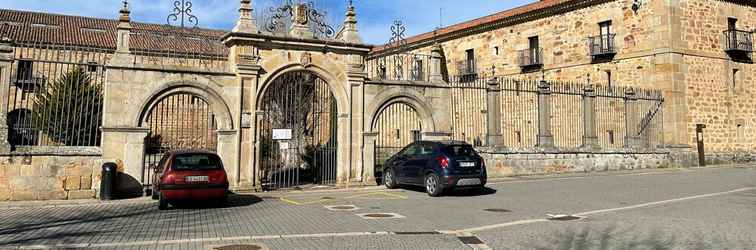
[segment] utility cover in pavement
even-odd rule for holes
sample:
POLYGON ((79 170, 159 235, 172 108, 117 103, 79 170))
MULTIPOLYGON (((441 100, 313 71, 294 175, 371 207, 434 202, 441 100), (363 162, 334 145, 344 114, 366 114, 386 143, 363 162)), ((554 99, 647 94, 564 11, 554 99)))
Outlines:
POLYGON ((358 209, 356 206, 352 205, 335 205, 333 206, 325 206, 325 208, 326 208, 333 211, 353 211, 358 209))
POLYGON ((394 213, 368 213, 364 214, 358 214, 356 215, 364 219, 390 219, 405 218, 404 216, 394 213))
POLYGON ((260 246, 256 245, 228 245, 230 246, 225 246, 213 248, 216 250, 259 250, 264 249, 260 246))
POLYGON ((475 236, 459 236, 458 239, 463 243, 467 245, 474 245, 485 244, 484 242, 477 237, 475 236))
POLYGON ((548 220, 559 221, 568 221, 584 219, 584 217, 582 217, 571 215, 558 214, 558 215, 547 214, 548 218, 549 216, 548 220))
POLYGON ((505 213, 512 212, 511 210, 500 208, 492 208, 488 209, 484 209, 484 211, 500 213, 505 213))

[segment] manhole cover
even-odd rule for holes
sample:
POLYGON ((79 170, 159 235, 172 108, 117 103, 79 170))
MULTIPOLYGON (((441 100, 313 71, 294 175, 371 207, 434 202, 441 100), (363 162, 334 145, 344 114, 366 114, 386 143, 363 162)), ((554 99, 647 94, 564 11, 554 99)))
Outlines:
POLYGON ((475 236, 461 236, 457 238, 463 243, 467 245, 474 245, 485 244, 484 242, 477 237, 475 236))
POLYGON ((511 210, 500 208, 493 208, 489 209, 484 209, 484 211, 500 213, 505 213, 512 212, 511 210))
POLYGON ((333 200, 336 198, 330 197, 321 197, 321 200, 333 200))
POLYGON ((566 221, 579 220, 585 218, 573 215, 554 215, 548 214, 547 216, 549 217, 548 220, 557 221, 566 221))
POLYGON ((260 246, 256 245, 228 245, 230 246, 225 246, 213 248, 216 250, 259 250, 264 249, 260 246))
POLYGON ((351 211, 359 209, 356 206, 352 205, 335 205, 333 206, 324 206, 328 209, 334 211, 351 211))
POLYGON ((368 213, 364 214, 357 214, 357 216, 359 216, 363 218, 364 219, 388 219, 405 218, 404 216, 394 213, 368 213))

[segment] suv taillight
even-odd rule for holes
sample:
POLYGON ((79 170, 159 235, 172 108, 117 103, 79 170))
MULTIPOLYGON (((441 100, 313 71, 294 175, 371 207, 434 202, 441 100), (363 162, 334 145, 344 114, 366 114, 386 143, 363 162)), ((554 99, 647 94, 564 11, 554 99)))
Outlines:
POLYGON ((441 167, 443 168, 447 168, 449 165, 449 159, 445 156, 440 156, 436 158, 436 159, 441 167))

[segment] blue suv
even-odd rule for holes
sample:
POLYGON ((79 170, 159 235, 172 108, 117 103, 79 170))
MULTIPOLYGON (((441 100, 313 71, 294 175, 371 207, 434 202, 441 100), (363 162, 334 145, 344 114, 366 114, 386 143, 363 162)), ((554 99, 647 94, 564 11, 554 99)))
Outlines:
POLYGON ((386 187, 390 189, 403 185, 423 186, 428 194, 433 197, 440 196, 444 191, 454 188, 471 188, 482 190, 486 184, 487 176, 485 162, 469 143, 457 141, 417 141, 407 146, 388 160, 383 171, 383 180, 386 187))

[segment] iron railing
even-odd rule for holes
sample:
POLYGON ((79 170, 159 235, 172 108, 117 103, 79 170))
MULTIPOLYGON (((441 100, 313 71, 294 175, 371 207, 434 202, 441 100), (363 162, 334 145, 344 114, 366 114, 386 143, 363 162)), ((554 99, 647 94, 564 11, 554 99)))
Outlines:
POLYGON ((615 55, 617 52, 615 46, 615 38, 616 34, 604 34, 597 36, 593 36, 588 38, 589 52, 592 57, 598 57, 602 56, 615 55))
POLYGON ((753 52, 753 33, 751 32, 739 30, 727 30, 723 32, 725 37, 725 51, 729 52, 733 52, 737 51, 742 52, 749 52, 747 53, 753 52))
POLYGON ((4 112, 8 114, 9 142, 14 148, 20 146, 99 146, 101 135, 99 128, 102 124, 103 86, 105 75, 105 64, 114 51, 107 49, 44 43, 22 43, 14 43, 14 59, 10 68, 10 73, 0 81, 8 81, 7 98, 4 112))
POLYGON ((369 78, 373 80, 409 81, 430 81, 431 61, 432 56, 428 55, 411 53, 401 53, 368 59, 366 63, 369 78))
POLYGON ((534 67, 543 65, 543 48, 530 48, 528 49, 518 51, 518 65, 521 67, 534 67))
POLYGON ((598 139, 598 146, 603 149, 615 149, 631 147, 654 148, 663 144, 663 106, 664 100, 660 91, 610 86, 589 86, 584 83, 557 81, 547 81, 548 92, 539 91, 540 80, 493 77, 480 77, 471 82, 461 81, 461 78, 452 78, 450 82, 452 105, 452 139, 466 141, 472 144, 478 144, 485 139, 487 131, 487 96, 488 82, 496 81, 500 87, 501 132, 504 148, 529 150, 538 146, 539 124, 543 122, 549 123, 556 147, 565 150, 576 150, 586 145, 587 128, 593 127, 593 132, 598 139), (549 121, 539 120, 539 98, 546 94, 546 103, 550 109, 549 121), (586 124, 585 116, 588 111, 584 109, 586 98, 593 98, 593 124, 586 124), (634 146, 631 141, 638 142, 634 146))
POLYGON ((176 29, 172 31, 134 30, 131 35, 131 52, 134 56, 134 64, 181 67, 186 69, 215 72, 226 72, 229 70, 228 57, 228 48, 222 44, 220 38, 210 36, 194 34, 185 29, 176 29))

